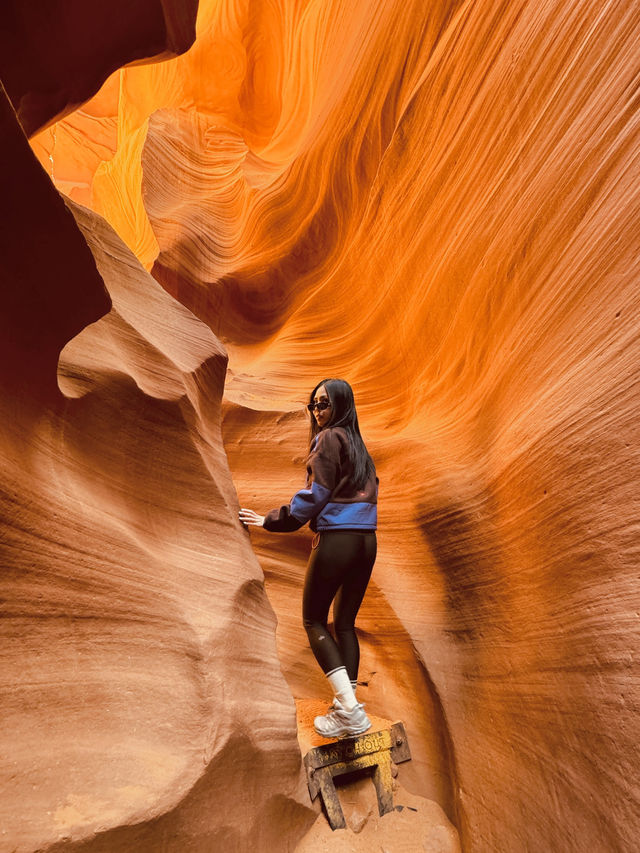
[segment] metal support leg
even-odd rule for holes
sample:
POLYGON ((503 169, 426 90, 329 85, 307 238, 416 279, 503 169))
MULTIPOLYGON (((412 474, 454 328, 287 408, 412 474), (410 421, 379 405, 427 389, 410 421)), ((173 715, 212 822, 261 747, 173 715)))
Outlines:
POLYGON ((377 795, 379 814, 381 816, 394 810, 393 801, 393 796, 391 766, 391 757, 389 751, 378 754, 378 762, 375 766, 373 780, 377 795))

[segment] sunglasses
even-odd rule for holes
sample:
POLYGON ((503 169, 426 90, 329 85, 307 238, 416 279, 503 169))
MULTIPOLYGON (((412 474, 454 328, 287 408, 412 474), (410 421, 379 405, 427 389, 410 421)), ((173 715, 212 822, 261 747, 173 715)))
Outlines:
POLYGON ((311 403, 307 405, 307 409, 311 412, 313 412, 315 408, 319 411, 323 411, 331 407, 331 402, 324 400, 318 401, 320 402, 311 403))

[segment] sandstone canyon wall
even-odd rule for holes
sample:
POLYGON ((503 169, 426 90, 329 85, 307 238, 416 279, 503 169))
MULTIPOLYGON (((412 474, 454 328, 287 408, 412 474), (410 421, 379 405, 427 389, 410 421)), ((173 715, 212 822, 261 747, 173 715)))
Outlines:
MULTIPOLYGON (((379 559, 362 616, 362 695, 377 714, 406 720, 415 759, 401 771, 408 788, 438 800, 457 825, 468 851, 633 851, 640 831, 640 793, 636 769, 639 732, 638 497, 638 96, 640 27, 633 6, 622 2, 431 3, 372 0, 240 4, 202 0, 192 49, 171 62, 120 69, 84 107, 33 138, 33 149, 58 188, 106 219, 170 297, 178 318, 145 340, 162 354, 156 363, 106 341, 116 332, 80 333, 59 368, 65 411, 84 399, 129 400, 130 376, 143 394, 184 401, 190 448, 213 447, 205 481, 217 497, 194 501, 218 510, 260 597, 259 574, 242 536, 232 530, 232 487, 225 479, 213 385, 198 396, 184 376, 183 349, 196 315, 224 344, 229 355, 221 431, 241 503, 266 511, 298 487, 307 431, 302 408, 309 389, 325 375, 343 375, 355 386, 363 431, 378 464, 381 481, 379 559), (117 377, 95 390, 104 371, 117 377)), ((278 536, 251 533, 278 620, 278 655, 295 698, 320 695, 324 688, 298 623, 299 593, 309 535, 278 536)), ((149 509, 161 488, 139 475, 147 493, 143 545, 138 514, 92 486, 82 489, 147 556, 167 558, 166 529, 182 533, 171 513, 149 509)), ((273 724, 290 762, 281 779, 299 827, 305 822, 286 726, 273 724)), ((177 451, 175 512, 192 503, 193 459, 177 451)), ((75 455, 38 439, 37 483, 75 455)), ((195 553, 213 541, 198 523, 186 521, 195 553)), ((243 817, 255 827, 270 816, 256 799, 243 817)), ((247 643, 246 660, 273 636, 265 626, 247 643)), ((104 228, 89 213, 73 208, 86 234, 104 228)), ((139 297, 139 324, 159 292, 139 297)), ((187 745, 177 745, 187 775, 195 772, 187 745)), ((215 555, 217 585, 225 582, 225 555, 215 555)), ((286 691, 280 685, 273 712, 287 713, 286 691)), ((263 600, 254 605, 263 625, 272 624, 263 600)), ((159 443, 172 428, 146 426, 159 443)), ((65 341, 87 323, 79 309, 77 322, 65 341)), ((157 813, 169 810, 156 792, 157 813)), ((183 719, 181 735, 197 723, 183 719)), ((119 468, 108 456, 103 471, 119 468)))
POLYGON ((220 406, 228 355, 209 329, 158 285, 102 217, 59 195, 33 154, 3 88, 0 119, 3 165, 0 187, 5 212, 0 237, 2 303, 0 489, 2 583, 0 597, 0 847, 1 851, 68 850, 116 851, 289 849, 315 819, 301 775, 294 703, 281 672, 275 642, 275 616, 265 595, 263 576, 244 532, 237 525, 237 501, 220 436, 220 406))

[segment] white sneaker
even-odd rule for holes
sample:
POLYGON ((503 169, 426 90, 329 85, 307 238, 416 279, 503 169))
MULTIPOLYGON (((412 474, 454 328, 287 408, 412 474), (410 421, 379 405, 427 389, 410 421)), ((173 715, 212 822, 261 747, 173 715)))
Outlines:
POLYGON ((315 717, 314 722, 315 731, 320 735, 326 738, 336 738, 353 736, 364 733, 371 727, 371 723, 364 710, 364 706, 358 702, 351 712, 334 703, 334 707, 329 710, 326 715, 315 717))

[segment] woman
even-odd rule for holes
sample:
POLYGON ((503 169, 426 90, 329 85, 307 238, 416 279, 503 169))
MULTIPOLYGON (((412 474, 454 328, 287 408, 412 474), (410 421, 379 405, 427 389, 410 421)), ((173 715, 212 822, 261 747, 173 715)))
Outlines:
POLYGON ((290 503, 261 516, 252 510, 243 508, 238 515, 242 523, 277 532, 296 531, 308 521, 315 534, 308 564, 303 595, 303 621, 313 653, 330 682, 335 698, 327 714, 314 719, 314 728, 323 737, 341 737, 359 734, 370 728, 371 723, 355 695, 359 662, 359 646, 354 625, 376 558, 377 480, 374 464, 360 434, 353 393, 349 383, 339 379, 325 379, 311 393, 308 408, 311 415, 310 454, 307 460, 307 486, 295 494, 290 503), (329 609, 334 598, 334 639, 327 627, 329 609))

